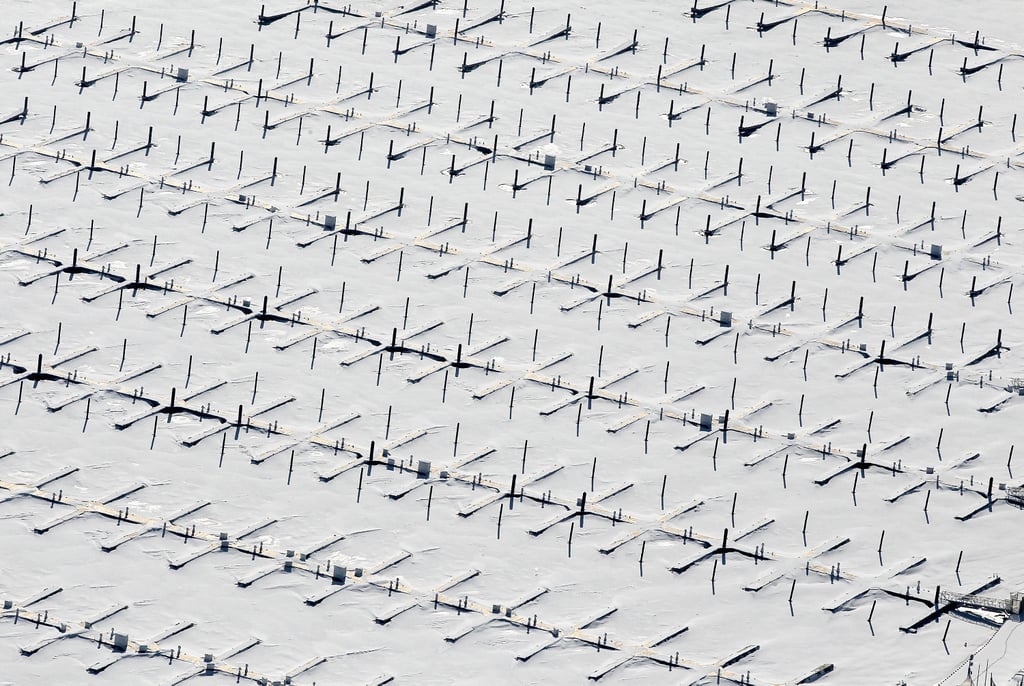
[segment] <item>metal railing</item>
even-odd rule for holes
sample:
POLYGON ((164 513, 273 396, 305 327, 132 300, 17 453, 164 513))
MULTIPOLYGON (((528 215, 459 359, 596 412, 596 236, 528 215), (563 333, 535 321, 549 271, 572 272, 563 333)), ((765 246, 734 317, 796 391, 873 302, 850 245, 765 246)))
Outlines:
POLYGON ((955 593, 942 590, 940 594, 940 600, 946 602, 953 602, 963 606, 994 611, 1014 615, 1021 615, 1024 594, 1014 593, 1007 598, 994 598, 985 596, 955 593))

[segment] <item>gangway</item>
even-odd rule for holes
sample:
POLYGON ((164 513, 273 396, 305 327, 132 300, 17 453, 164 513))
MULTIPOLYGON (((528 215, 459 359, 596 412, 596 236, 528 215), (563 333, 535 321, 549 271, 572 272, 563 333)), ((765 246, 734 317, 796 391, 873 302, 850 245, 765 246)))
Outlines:
POLYGON ((939 598, 941 602, 954 603, 959 606, 985 610, 1006 614, 1016 618, 1020 617, 1024 603, 1024 593, 1011 593, 1009 598, 996 598, 987 596, 964 594, 946 591, 940 591, 939 598))

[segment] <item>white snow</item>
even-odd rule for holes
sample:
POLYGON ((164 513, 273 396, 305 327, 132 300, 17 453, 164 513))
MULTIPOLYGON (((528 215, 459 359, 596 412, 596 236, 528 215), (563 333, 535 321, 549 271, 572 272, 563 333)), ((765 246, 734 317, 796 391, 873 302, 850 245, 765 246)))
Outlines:
POLYGON ((898 684, 1018 683, 1024 666, 1019 616, 952 605, 948 593, 1004 600, 1024 589, 1019 487, 1024 338, 1012 297, 1023 286, 1020 211, 1024 187, 1015 123, 1024 76, 1015 3, 898 3, 873 3, 731 2, 718 8, 636 3, 351 4, 284 2, 244 3, 5 2, 0 16, 0 574, 0 683, 177 683, 194 677, 263 683, 607 683, 898 684))

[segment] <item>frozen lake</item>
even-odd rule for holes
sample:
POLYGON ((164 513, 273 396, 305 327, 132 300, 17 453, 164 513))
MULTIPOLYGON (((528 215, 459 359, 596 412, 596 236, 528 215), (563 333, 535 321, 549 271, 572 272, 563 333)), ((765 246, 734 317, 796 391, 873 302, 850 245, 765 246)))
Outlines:
POLYGON ((228 3, 151 4, 6 0, 0 39, 0 684, 357 683, 953 684, 1020 684, 1024 669, 1021 455, 1024 443, 1022 164, 1017 120, 1024 85, 1023 16, 1016 3, 698 1, 693 7, 639 3, 228 3))

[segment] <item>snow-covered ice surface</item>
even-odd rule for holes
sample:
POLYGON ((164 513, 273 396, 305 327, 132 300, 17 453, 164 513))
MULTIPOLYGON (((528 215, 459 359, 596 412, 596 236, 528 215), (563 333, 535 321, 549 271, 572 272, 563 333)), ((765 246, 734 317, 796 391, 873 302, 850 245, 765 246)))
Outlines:
POLYGON ((250 3, 3 0, 0 12, 0 683, 392 683, 955 684, 1016 684, 1024 659, 1017 592, 1024 591, 1021 471, 1024 430, 1022 171, 1023 14, 1017 2, 882 2, 564 3, 250 3))

